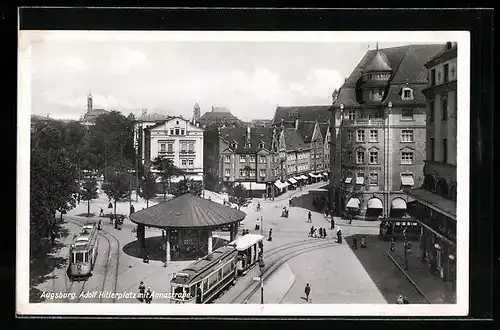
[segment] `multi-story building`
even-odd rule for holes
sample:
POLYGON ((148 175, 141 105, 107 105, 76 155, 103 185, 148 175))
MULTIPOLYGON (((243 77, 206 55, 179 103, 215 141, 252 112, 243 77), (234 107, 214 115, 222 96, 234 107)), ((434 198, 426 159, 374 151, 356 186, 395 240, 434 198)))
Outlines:
POLYGON ((196 126, 200 119, 201 115, 201 111, 200 107, 197 102, 194 106, 193 112, 193 116, 192 121, 191 123, 196 126))
POLYGON ((408 213, 422 224, 422 233, 420 247, 422 260, 428 262, 430 270, 444 279, 454 284, 456 279, 456 216, 457 182, 456 172, 457 160, 457 43, 448 42, 442 51, 428 61, 425 65, 428 70, 428 84, 423 91, 426 97, 428 106, 426 128, 427 153, 423 170, 424 180, 422 185, 418 185, 416 189, 412 189, 409 193, 416 200, 408 204, 408 213))
POLYGON ((219 129, 219 179, 221 182, 223 190, 237 183, 241 183, 249 191, 255 195, 267 194, 270 196, 274 194, 273 185, 275 178, 276 134, 276 129, 268 127, 228 127, 219 129))
POLYGON ((141 115, 135 120, 134 125, 134 143, 135 149, 141 164, 144 165, 146 159, 145 140, 145 129, 166 120, 171 117, 164 114, 156 113, 148 113, 147 109, 143 109, 141 115))
POLYGON ((405 190, 417 185, 423 181, 423 170, 425 155, 426 113, 426 101, 422 90, 427 87, 427 74, 424 64, 441 49, 443 45, 410 45, 383 49, 369 50, 361 60, 340 89, 332 108, 332 121, 335 125, 336 138, 332 139, 332 149, 335 153, 332 158, 331 165, 335 183, 336 209, 341 214, 347 209, 355 215, 365 218, 376 218, 380 216, 395 218, 405 218, 408 198, 405 190))
MULTIPOLYGON (((178 117, 172 117, 157 123, 144 129, 145 135, 145 164, 154 174, 155 170, 151 168, 151 161, 158 156, 169 158, 173 160, 174 165, 186 173, 185 178, 197 181, 203 181, 203 130, 191 124, 189 120, 178 117)), ((171 183, 180 181, 182 177, 171 179, 171 183)))
POLYGON ((230 110, 224 107, 215 107, 213 106, 211 111, 205 113, 198 119, 199 125, 202 128, 213 125, 219 127, 229 127, 237 125, 241 127, 242 123, 240 120, 230 112, 230 110))

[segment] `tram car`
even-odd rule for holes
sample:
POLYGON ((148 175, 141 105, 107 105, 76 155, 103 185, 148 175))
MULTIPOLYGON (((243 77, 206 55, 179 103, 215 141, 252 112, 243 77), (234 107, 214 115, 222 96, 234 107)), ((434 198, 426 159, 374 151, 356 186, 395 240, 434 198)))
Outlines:
POLYGON ((209 303, 219 296, 233 284, 235 283, 237 277, 245 275, 247 271, 257 263, 260 254, 263 253, 263 243, 264 237, 261 235, 247 234, 239 238, 225 246, 215 250, 211 253, 193 263, 182 271, 174 274, 171 280, 171 292, 170 303, 209 303))
POLYGON ((76 235, 74 240, 70 246, 69 253, 69 258, 68 277, 72 279, 81 279, 89 277, 94 267, 98 252, 98 229, 96 223, 92 224, 89 224, 82 227, 80 232, 76 235))
POLYGON ((420 235, 421 231, 421 226, 419 222, 412 218, 400 218, 396 219, 386 218, 382 218, 379 230, 379 235, 381 239, 385 239, 387 240, 393 237, 396 239, 400 238, 402 239, 404 235, 403 232, 406 228, 406 237, 409 239, 418 239, 420 235))

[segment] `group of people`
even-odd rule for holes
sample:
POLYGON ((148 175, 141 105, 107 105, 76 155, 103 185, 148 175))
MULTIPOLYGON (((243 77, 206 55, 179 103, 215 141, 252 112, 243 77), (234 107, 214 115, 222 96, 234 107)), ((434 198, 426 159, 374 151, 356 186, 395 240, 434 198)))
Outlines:
MULTIPOLYGON (((356 249, 358 248, 358 244, 357 235, 354 235, 353 238, 353 248, 356 249)), ((365 236, 362 236, 361 241, 361 246, 359 247, 364 248, 368 247, 366 245, 366 241, 365 236)))
POLYGON ((324 240, 327 236, 327 232, 326 229, 321 227, 319 228, 314 228, 314 226, 312 226, 309 233, 309 237, 319 238, 323 238, 324 240))
POLYGON ((139 292, 138 299, 141 303, 143 302, 147 302, 145 303, 150 304, 152 300, 153 296, 150 286, 146 291, 146 289, 143 281, 141 281, 139 287, 139 292))

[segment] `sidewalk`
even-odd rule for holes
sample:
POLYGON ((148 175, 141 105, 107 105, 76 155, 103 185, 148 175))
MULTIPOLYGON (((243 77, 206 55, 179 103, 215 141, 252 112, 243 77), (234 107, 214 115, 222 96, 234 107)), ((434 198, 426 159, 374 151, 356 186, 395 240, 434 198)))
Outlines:
POLYGON ((412 252, 407 254, 408 264, 408 270, 404 269, 405 262, 404 255, 404 243, 401 241, 396 242, 396 250, 388 253, 393 257, 393 261, 400 265, 406 276, 408 276, 431 303, 436 304, 456 304, 456 290, 453 290, 450 282, 445 282, 439 277, 431 274, 429 270, 426 262, 422 262, 418 256, 418 247, 416 242, 412 242, 412 252))

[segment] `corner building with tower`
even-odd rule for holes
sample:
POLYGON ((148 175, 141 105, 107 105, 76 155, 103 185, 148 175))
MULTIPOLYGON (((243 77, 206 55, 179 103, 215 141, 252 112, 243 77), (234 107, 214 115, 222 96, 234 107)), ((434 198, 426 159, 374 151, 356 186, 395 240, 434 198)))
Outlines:
POLYGON ((426 154, 426 121, 427 103, 422 91, 428 85, 426 63, 445 46, 440 44, 431 45, 412 45, 381 49, 369 50, 361 60, 335 96, 332 108, 333 133, 330 160, 333 183, 333 203, 338 215, 374 220, 380 217, 389 218, 405 218, 409 198, 407 192, 411 187, 422 185, 424 161, 426 154))

